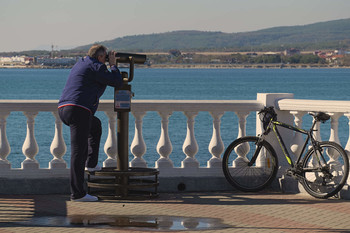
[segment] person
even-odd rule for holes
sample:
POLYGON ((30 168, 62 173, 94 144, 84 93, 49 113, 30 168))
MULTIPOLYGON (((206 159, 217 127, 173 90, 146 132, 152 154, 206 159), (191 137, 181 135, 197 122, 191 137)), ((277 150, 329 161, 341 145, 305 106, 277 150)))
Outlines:
POLYGON ((63 123, 70 127, 71 143, 70 183, 72 201, 98 201, 97 197, 87 194, 84 188, 84 169, 90 171, 97 171, 102 169, 97 165, 100 142, 102 132, 101 121, 94 115, 98 107, 99 99, 103 94, 107 86, 120 88, 123 82, 121 74, 116 65, 115 52, 113 51, 109 52, 109 58, 110 72, 106 65, 107 50, 105 46, 101 45, 93 45, 89 50, 87 56, 81 59, 72 67, 58 104, 58 113, 63 123))

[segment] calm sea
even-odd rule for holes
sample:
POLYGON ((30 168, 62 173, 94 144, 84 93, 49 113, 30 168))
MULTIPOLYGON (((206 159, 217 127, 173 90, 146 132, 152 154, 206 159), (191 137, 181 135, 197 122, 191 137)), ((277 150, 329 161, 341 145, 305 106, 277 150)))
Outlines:
MULTIPOLYGON (((236 100, 256 100, 256 93, 294 93, 296 99, 350 100, 350 69, 136 69, 134 79, 131 83, 136 99, 214 99, 225 100, 229 99, 236 100)), ((64 86, 70 70, 62 69, 0 69, 0 99, 58 99, 64 86)), ((7 135, 11 148, 11 153, 7 158, 12 164, 13 168, 19 167, 25 157, 22 153, 22 147, 26 134, 26 119, 22 113, 13 111, 7 120, 7 135)), ((48 162, 52 159, 49 148, 54 135, 54 118, 51 113, 40 112, 36 118, 35 134, 39 147, 39 152, 36 157, 42 168, 48 167, 48 162)), ((143 132, 147 148, 144 158, 152 168, 159 156, 156 151, 156 146, 160 133, 160 117, 155 112, 149 112, 144 118, 143 132)), ((212 119, 208 112, 200 112, 196 118, 195 132, 199 150, 196 156, 202 167, 211 157, 208 148, 212 132, 212 119)), ((181 112, 176 112, 170 117, 169 132, 173 148, 171 158, 176 166, 180 166, 181 161, 186 157, 182 151, 182 145, 186 136, 186 118, 181 112)), ((223 140, 226 147, 237 135, 237 117, 232 113, 225 113, 222 119, 221 131, 223 140)), ((102 138, 100 157, 101 164, 107 158, 103 151, 103 144, 107 137, 107 119, 103 113, 98 112, 97 116, 102 120, 104 131, 102 138)), ((344 146, 348 137, 347 119, 343 116, 340 120, 342 126, 339 133, 341 142, 344 146)), ((255 134, 255 117, 253 113, 248 117, 247 134, 255 134)), ((70 157, 69 132, 68 127, 64 126, 64 137, 67 144, 67 153, 63 158, 68 162, 70 157)), ((113 88, 108 87, 102 99, 113 99, 113 88)), ((130 116, 130 144, 134 135, 133 115, 130 116)), ((322 138, 326 141, 329 137, 329 129, 322 130, 322 138)), ((130 159, 134 158, 130 154, 130 159)))

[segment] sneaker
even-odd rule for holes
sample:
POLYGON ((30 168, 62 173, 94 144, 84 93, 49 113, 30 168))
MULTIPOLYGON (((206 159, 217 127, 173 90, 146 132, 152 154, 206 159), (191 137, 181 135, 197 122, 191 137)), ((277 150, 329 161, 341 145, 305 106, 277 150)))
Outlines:
POLYGON ((89 195, 90 194, 86 194, 84 197, 77 199, 71 199, 71 201, 78 202, 93 202, 98 201, 98 197, 89 195))
POLYGON ((98 165, 97 165, 93 168, 85 167, 85 171, 93 172, 102 170, 102 168, 98 165))

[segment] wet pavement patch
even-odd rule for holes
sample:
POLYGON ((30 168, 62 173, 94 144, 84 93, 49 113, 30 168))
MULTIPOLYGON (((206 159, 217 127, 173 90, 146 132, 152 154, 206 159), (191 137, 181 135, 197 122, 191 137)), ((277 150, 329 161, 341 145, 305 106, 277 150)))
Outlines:
POLYGON ((33 226, 63 227, 80 227, 103 228, 118 228, 133 229, 149 231, 172 231, 201 230, 206 230, 221 229, 233 227, 223 223, 221 219, 213 218, 182 217, 180 216, 143 216, 137 215, 133 216, 111 215, 73 215, 71 216, 50 216, 35 217, 23 222, 17 222, 16 225, 33 226))

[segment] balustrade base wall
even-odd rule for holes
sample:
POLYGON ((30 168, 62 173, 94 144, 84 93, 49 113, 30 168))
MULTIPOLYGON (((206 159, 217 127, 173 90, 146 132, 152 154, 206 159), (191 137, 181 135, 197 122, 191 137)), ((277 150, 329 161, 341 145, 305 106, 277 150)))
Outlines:
MULTIPOLYGON (((50 194, 59 194, 70 195, 69 178, 59 178, 49 179, 35 178, 27 179, 25 178, 17 179, 0 178, 0 194, 27 195, 34 195, 41 194, 45 195, 50 194)), ((159 193, 172 192, 211 192, 226 191, 239 192, 232 187, 226 180, 224 177, 159 177, 159 185, 158 189, 159 193)), ((280 192, 277 179, 268 190, 273 191, 280 192)))
POLYGON ((70 194, 70 183, 69 178, 56 178, 52 179, 32 178, 22 178, 18 179, 18 178, 13 179, 5 178, 0 178, 0 194, 26 195, 33 195, 40 194, 38 195, 57 194, 70 194))

